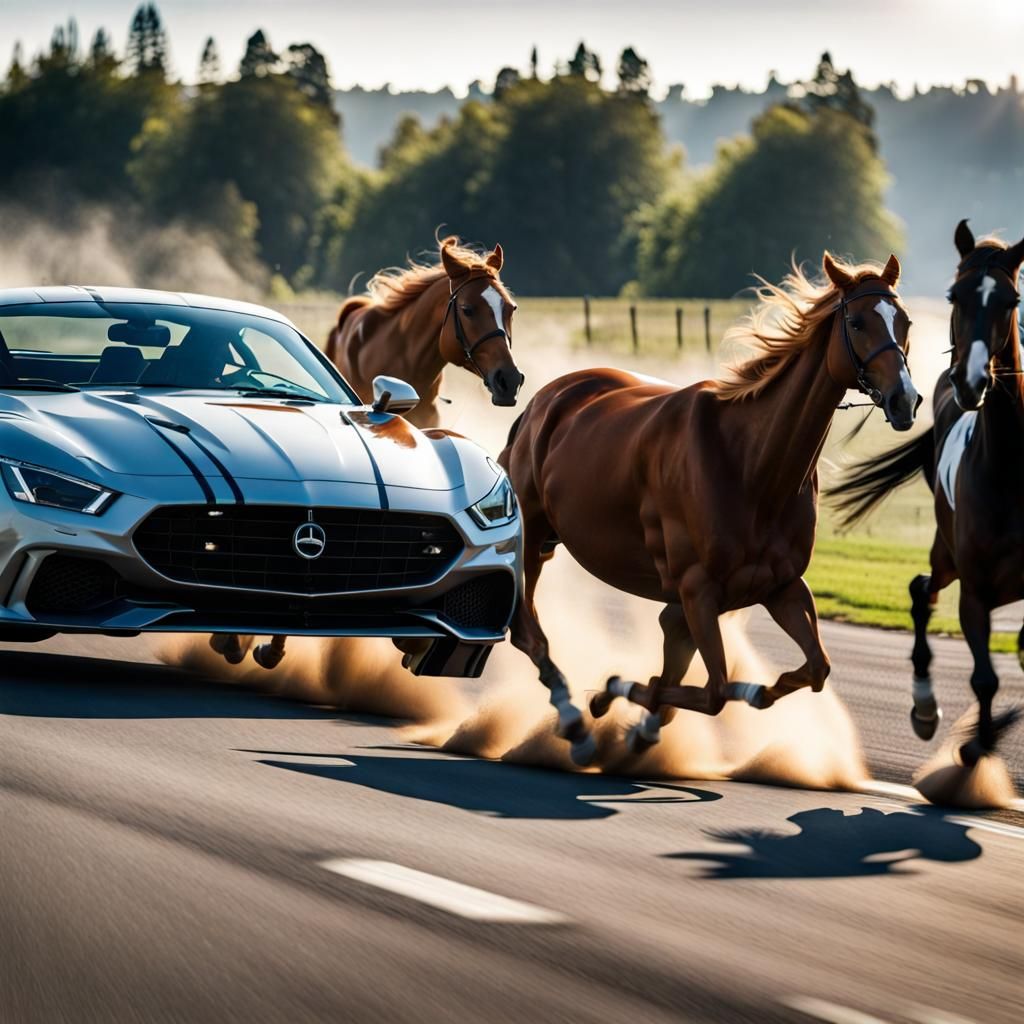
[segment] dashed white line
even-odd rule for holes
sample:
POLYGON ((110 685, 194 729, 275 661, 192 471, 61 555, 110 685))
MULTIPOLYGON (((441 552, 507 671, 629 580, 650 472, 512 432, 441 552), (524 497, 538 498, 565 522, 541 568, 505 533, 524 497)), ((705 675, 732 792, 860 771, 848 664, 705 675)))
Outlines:
POLYGON ((810 997, 797 996, 782 1000, 784 1004, 790 1008, 828 1024, 888 1024, 883 1019, 833 1003, 810 997))
POLYGON ((409 898, 470 920, 517 924, 559 924, 568 920, 564 915, 541 907, 505 897, 441 877, 386 861, 338 858, 321 862, 321 866, 339 875, 409 898))

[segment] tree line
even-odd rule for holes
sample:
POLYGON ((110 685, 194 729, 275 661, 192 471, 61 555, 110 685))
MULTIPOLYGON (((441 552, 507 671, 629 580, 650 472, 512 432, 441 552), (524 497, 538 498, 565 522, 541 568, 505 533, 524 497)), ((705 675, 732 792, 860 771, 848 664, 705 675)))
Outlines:
POLYGON ((825 246, 859 257, 882 257, 900 245, 899 223, 884 208, 886 176, 873 125, 873 111, 849 73, 838 71, 825 54, 812 78, 755 119, 748 134, 722 145, 710 170, 688 168, 681 148, 667 144, 650 92, 650 68, 634 48, 624 48, 610 89, 598 55, 583 45, 542 78, 535 49, 526 69, 502 68, 489 95, 471 99, 430 128, 411 115, 399 120, 375 170, 358 167, 347 157, 326 61, 312 42, 294 43, 278 53, 261 30, 250 35, 239 68, 224 70, 213 38, 203 46, 193 87, 170 79, 166 30, 155 4, 145 3, 132 16, 126 50, 118 55, 104 29, 83 46, 73 22, 55 29, 48 51, 26 60, 18 47, 0 91, 0 186, 4 195, 52 211, 55 194, 66 217, 81 203, 106 203, 125 209, 125 223, 178 223, 215 236, 226 258, 241 268, 261 263, 283 288, 345 290, 353 280, 431 249, 438 228, 484 243, 502 242, 509 261, 509 279, 521 293, 542 295, 617 294, 728 296, 749 284, 752 270, 778 277, 792 256, 817 259, 825 246))

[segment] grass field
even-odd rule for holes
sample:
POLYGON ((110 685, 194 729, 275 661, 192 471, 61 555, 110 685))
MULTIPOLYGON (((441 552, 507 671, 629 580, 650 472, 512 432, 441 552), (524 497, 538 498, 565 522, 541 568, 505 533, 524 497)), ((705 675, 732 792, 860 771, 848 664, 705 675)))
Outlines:
MULTIPOLYGON (((634 353, 628 299, 590 299, 591 343, 586 342, 582 298, 519 298, 514 333, 516 359, 528 360, 528 387, 536 387, 557 374, 578 366, 612 364, 636 369, 682 383, 715 373, 726 354, 719 344, 726 327, 750 307, 746 300, 636 300, 639 349, 634 353), (683 309, 683 349, 677 349, 676 307, 683 309), (710 308, 711 353, 705 348, 704 307, 710 308)), ((933 525, 930 491, 920 481, 892 495, 867 522, 848 534, 838 531, 835 514, 823 506, 816 550, 808 575, 822 617, 887 628, 910 629, 908 583, 919 572, 927 572, 933 525)), ((914 320, 911 367, 920 390, 928 395, 939 371, 947 341, 947 307, 940 300, 906 300, 914 320)), ((849 462, 884 450, 898 440, 877 412, 872 414, 865 429, 849 445, 842 440, 863 414, 859 409, 839 413, 819 469, 824 485, 834 480, 849 462)), ((311 296, 274 304, 321 344, 335 318, 340 298, 311 296)), ((942 594, 930 628, 934 632, 959 634, 957 615, 958 588, 955 584, 942 594)), ((1015 650, 1018 625, 1005 615, 996 621, 992 644, 994 650, 1015 650)), ((928 403, 922 407, 922 423, 931 422, 928 403)))

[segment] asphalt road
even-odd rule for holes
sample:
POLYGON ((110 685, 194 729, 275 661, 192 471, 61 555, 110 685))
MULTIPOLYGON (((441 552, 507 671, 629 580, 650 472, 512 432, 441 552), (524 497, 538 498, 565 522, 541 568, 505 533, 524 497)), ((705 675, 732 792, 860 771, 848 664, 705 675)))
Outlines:
MULTIPOLYGON (((156 665, 143 641, 65 638, 36 648, 0 651, 0 1020, 7 1024, 65 1021, 299 1022, 514 1021, 732 1022, 831 1021, 835 1024, 992 1024, 1024 1020, 1024 817, 1003 813, 998 819, 925 809, 896 798, 716 782, 647 783, 449 756, 405 743, 393 723, 303 706, 156 665)), ((906 636, 826 626, 838 686, 858 722, 874 774, 904 783, 923 753, 907 729, 906 636)), ((956 641, 937 644, 938 687, 952 717, 968 704, 967 659, 956 641)), ((1007 700, 1021 697, 1020 670, 1003 662, 1007 700)), ((1022 737, 1006 743, 1019 782, 1022 737)), ((755 620, 753 634, 769 651, 778 641, 755 620)))

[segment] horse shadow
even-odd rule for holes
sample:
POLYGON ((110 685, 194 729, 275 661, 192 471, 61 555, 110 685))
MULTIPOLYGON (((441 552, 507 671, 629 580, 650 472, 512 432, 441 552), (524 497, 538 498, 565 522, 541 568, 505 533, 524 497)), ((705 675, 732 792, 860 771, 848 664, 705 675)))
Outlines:
POLYGON ((800 812, 786 819, 800 830, 795 834, 749 829, 708 833, 711 838, 723 843, 747 846, 747 852, 684 852, 666 855, 671 859, 708 862, 703 877, 710 879, 771 878, 841 878, 915 873, 906 866, 915 861, 951 863, 971 861, 982 855, 982 847, 967 834, 969 827, 946 820, 941 811, 929 809, 888 813, 866 806, 856 814, 846 815, 840 809, 824 808, 800 812))
POLYGON ((651 785, 600 775, 557 772, 499 762, 436 755, 396 757, 390 756, 299 754, 283 751, 249 751, 253 753, 329 759, 336 763, 310 761, 305 763, 268 759, 259 760, 259 764, 416 800, 442 804, 485 816, 508 819, 599 820, 618 814, 617 803, 699 803, 721 799, 721 794, 709 790, 666 784, 651 785), (657 794, 638 801, 633 798, 646 793, 657 794))

